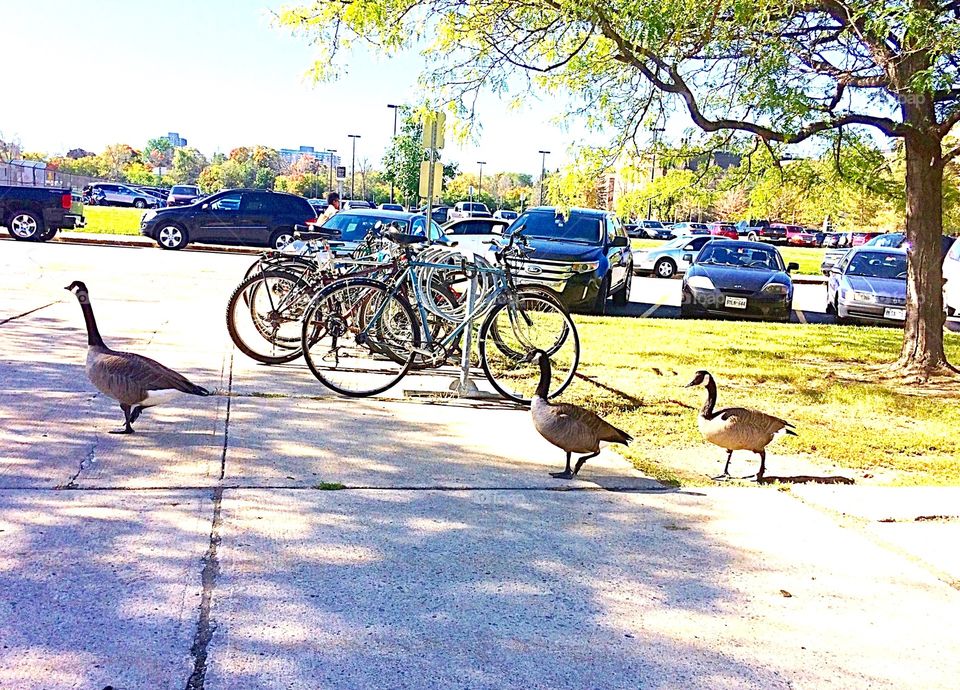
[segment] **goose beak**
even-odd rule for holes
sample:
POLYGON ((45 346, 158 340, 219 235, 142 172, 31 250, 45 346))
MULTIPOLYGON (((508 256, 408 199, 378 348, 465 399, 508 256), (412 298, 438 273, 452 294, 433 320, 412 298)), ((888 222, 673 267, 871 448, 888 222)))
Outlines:
POLYGON ((695 379, 684 386, 682 387, 687 388, 694 387, 699 384, 697 384, 697 380, 695 379))

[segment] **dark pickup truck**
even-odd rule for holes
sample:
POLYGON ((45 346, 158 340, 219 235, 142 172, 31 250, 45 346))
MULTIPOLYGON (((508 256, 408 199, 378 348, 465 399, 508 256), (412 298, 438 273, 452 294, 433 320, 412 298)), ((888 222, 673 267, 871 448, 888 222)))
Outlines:
POLYGON ((0 185, 0 226, 5 227, 14 239, 28 241, 46 241, 53 238, 57 231, 64 229, 74 229, 85 225, 82 205, 73 203, 71 190, 65 188, 8 186, 0 185))

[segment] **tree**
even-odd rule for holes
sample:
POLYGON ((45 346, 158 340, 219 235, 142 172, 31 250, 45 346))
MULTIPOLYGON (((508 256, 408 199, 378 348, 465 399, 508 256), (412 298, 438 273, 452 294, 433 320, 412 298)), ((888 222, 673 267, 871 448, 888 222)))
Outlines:
POLYGON ((128 145, 124 144, 115 144, 107 147, 97 158, 97 176, 110 180, 119 181, 123 179, 124 170, 130 163, 139 159, 137 152, 128 145))
POLYGON ((173 153, 171 165, 171 176, 175 184, 196 184, 201 173, 208 164, 206 157, 196 148, 177 148, 173 153))
MULTIPOLYGON (((173 156, 174 148, 171 142, 166 138, 160 137, 158 138, 150 139, 143 151, 142 158, 153 167, 160 169, 157 175, 158 181, 162 174, 163 170, 171 167, 173 156)), ((149 182, 145 182, 144 184, 149 184, 149 182)))
POLYGON ((0 162, 9 162, 20 158, 22 152, 22 148, 19 141, 14 139, 10 140, 5 140, 1 131, 0 134, 0 162))
POLYGON ((944 143, 960 119, 960 3, 955 0, 717 0, 712 3, 691 3, 686 0, 640 0, 613 4, 596 0, 545 0, 541 3, 487 0, 465 3, 455 0, 361 0, 335 3, 318 0, 303 7, 291 7, 280 13, 280 22, 310 37, 322 50, 314 72, 325 77, 339 70, 337 50, 357 35, 385 53, 406 49, 423 39, 422 23, 428 20, 433 41, 425 51, 432 64, 426 78, 461 115, 472 119, 476 95, 486 87, 503 93, 516 84, 518 71, 530 83, 550 92, 575 95, 589 123, 615 126, 620 143, 630 140, 641 125, 668 108, 679 107, 702 131, 739 133, 754 137, 778 156, 782 147, 835 132, 837 137, 866 127, 903 142, 905 151, 905 227, 910 244, 907 317, 898 371, 920 379, 948 370, 943 347, 942 276, 939 253, 942 224, 942 190, 945 168, 960 152, 960 145, 944 143))

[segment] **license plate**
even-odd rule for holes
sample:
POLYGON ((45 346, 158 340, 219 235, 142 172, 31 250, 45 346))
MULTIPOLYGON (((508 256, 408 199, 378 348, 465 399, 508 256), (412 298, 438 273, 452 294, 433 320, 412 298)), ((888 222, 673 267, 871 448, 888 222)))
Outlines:
POLYGON ((884 318, 888 319, 899 320, 905 320, 906 316, 906 310, 901 308, 884 308, 884 318))
POLYGON ((729 297, 725 297, 725 301, 724 303, 726 307, 740 309, 747 309, 747 298, 731 297, 727 296, 729 297))

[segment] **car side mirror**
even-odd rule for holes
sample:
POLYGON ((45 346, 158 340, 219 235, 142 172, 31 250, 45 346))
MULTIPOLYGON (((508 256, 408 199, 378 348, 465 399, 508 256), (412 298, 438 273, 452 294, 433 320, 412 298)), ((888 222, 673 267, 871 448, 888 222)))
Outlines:
POLYGON ((693 263, 693 258, 694 260, 693 254, 689 253, 685 253, 682 258, 682 260, 686 263, 693 263))
POLYGON ((799 270, 800 266, 797 262, 790 262, 787 267, 787 272, 790 273, 799 270))
POLYGON ((629 246, 629 242, 627 237, 619 236, 615 236, 611 242, 611 246, 616 248, 621 247, 625 247, 629 246))

